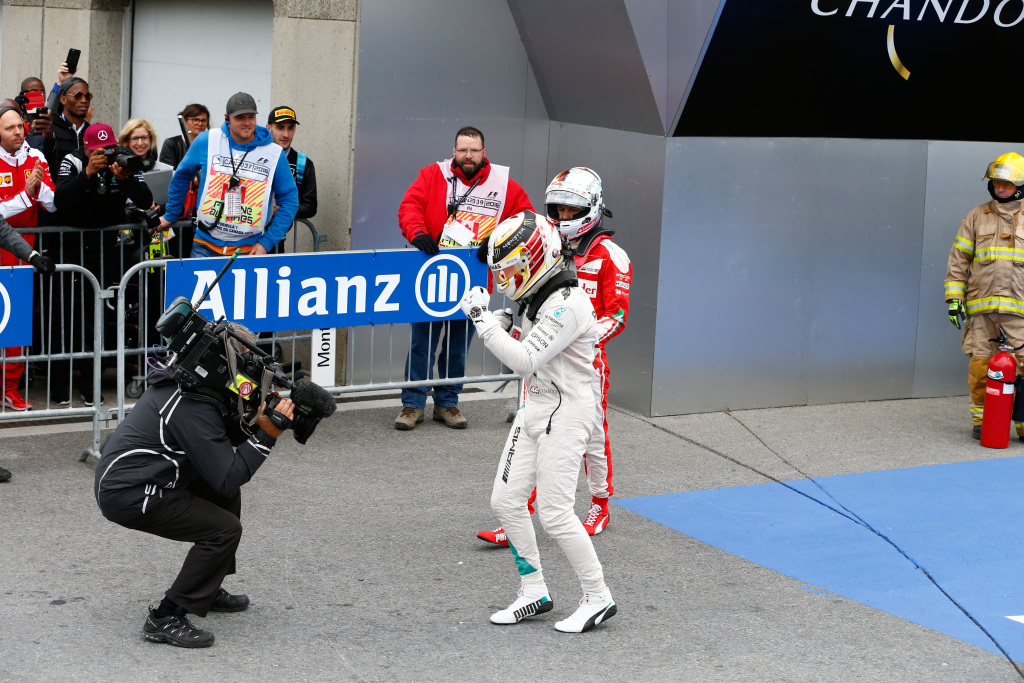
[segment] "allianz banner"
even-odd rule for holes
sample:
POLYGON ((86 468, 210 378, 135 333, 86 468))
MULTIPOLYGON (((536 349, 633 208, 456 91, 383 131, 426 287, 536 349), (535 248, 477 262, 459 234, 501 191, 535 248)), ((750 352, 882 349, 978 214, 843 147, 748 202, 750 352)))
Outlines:
MULTIPOLYGON (((257 332, 267 332, 460 319, 465 317, 458 304, 469 286, 487 286, 487 267, 476 258, 476 248, 444 250, 431 258, 416 249, 274 255, 255 257, 240 256, 199 308, 201 314, 213 321, 224 317, 257 332)), ((167 263, 167 304, 179 295, 196 302, 227 262, 228 258, 198 258, 167 263)))
POLYGON ((1009 141, 1020 139, 1015 117, 1021 105, 1015 56, 1024 39, 1024 0, 721 0, 720 14, 705 49, 674 136, 835 137, 1009 141))
POLYGON ((0 268, 0 347, 28 346, 32 344, 32 322, 33 318, 34 284, 33 269, 28 266, 0 268))

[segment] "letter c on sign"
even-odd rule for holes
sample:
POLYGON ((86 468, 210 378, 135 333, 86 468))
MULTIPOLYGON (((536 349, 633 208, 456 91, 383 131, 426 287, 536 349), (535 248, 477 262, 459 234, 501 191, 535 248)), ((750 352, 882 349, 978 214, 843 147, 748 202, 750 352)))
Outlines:
POLYGON ((10 298, 6 287, 2 284, 0 284, 0 297, 3 301, 3 314, 1 319, 0 317, 0 334, 4 331, 9 321, 11 309, 10 298))
POLYGON ((836 14, 839 9, 835 9, 831 12, 823 12, 818 6, 819 0, 811 0, 811 8, 814 13, 820 16, 830 16, 836 14))

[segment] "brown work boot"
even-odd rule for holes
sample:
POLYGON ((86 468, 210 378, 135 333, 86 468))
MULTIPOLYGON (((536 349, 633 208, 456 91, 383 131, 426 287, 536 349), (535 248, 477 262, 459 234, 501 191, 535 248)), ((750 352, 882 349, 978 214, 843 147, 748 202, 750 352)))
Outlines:
POLYGON ((424 422, 424 409, 418 409, 410 407, 404 407, 402 411, 396 419, 394 425, 395 429, 407 431, 412 430, 420 423, 424 422))
POLYGON ((460 412, 456 406, 442 407, 434 406, 433 419, 439 422, 444 422, 447 427, 455 429, 464 429, 468 426, 468 422, 460 412))

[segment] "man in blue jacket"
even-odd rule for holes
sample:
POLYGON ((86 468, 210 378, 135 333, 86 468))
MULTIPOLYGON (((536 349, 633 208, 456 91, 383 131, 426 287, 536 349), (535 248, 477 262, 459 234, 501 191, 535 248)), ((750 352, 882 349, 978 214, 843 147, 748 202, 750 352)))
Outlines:
POLYGON ((238 92, 227 101, 224 124, 198 135, 177 168, 170 184, 168 202, 159 228, 165 229, 181 217, 184 201, 191 182, 198 170, 202 190, 197 207, 197 224, 191 257, 217 256, 234 253, 236 247, 251 255, 265 254, 283 239, 294 220, 298 205, 298 193, 287 158, 281 147, 273 142, 270 131, 256 123, 257 110, 255 100, 248 93, 238 92))

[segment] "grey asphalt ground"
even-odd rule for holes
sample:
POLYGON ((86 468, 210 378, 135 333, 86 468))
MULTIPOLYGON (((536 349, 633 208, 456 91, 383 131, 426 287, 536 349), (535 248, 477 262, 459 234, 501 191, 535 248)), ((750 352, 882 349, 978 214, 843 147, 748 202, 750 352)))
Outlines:
MULTIPOLYGON (((188 547, 117 526, 101 518, 92 495, 94 462, 80 463, 76 456, 88 442, 88 432, 24 434, 24 430, 0 430, 0 465, 14 471, 14 479, 0 485, 0 681, 147 681, 160 679, 222 681, 1020 681, 1012 666, 1002 657, 841 597, 811 593, 796 581, 613 506, 612 522, 594 541, 620 612, 590 634, 559 634, 552 625, 573 610, 580 596, 575 577, 554 542, 539 531, 546 576, 555 604, 554 612, 512 627, 493 626, 487 616, 514 600, 518 581, 509 551, 478 542, 475 531, 496 526, 488 507, 490 485, 507 429, 507 399, 464 401, 470 429, 456 432, 430 420, 408 434, 393 431, 394 401, 351 404, 321 426, 305 448, 286 435, 252 482, 244 487, 239 572, 224 583, 228 591, 249 593, 253 606, 239 614, 215 614, 194 621, 217 635, 212 649, 185 650, 143 641, 140 631, 148 604, 160 601, 188 547)), ((765 481, 744 464, 783 479, 798 478, 765 444, 812 477, 1024 454, 1024 443, 999 452, 982 449, 970 437, 964 397, 701 414, 651 420, 613 409, 611 414, 617 498, 761 483, 765 481), (741 464, 711 453, 690 441, 709 446, 741 464)), ((577 508, 582 515, 589 501, 581 479, 577 508)))

